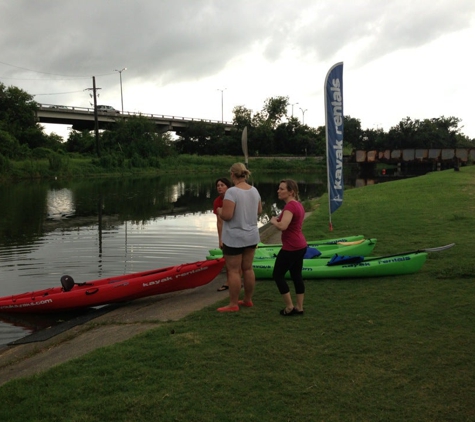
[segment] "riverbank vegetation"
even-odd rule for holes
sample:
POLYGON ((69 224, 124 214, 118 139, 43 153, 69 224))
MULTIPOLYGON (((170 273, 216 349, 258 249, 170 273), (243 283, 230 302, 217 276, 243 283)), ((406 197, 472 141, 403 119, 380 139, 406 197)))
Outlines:
MULTIPOLYGON (((139 158, 124 161, 119 165, 112 161, 110 157, 96 158, 87 158, 62 154, 49 154, 47 158, 33 160, 11 161, 3 161, 4 173, 0 172, 0 181, 30 179, 62 179, 104 177, 122 177, 138 175, 155 175, 181 173, 193 171, 201 173, 215 173, 217 169, 229 169, 234 162, 243 161, 243 157, 226 155, 220 156, 202 156, 183 154, 162 159, 154 166, 147 165, 139 158)), ((282 157, 264 158, 250 158, 249 165, 251 172, 259 171, 266 172, 318 172, 325 171, 325 162, 321 158, 311 157, 293 159, 282 157)), ((0 169, 3 163, 0 156, 0 169)))
POLYGON ((416 421, 439 422, 472 420, 475 413, 475 362, 472 355, 475 338, 475 297, 473 293, 473 236, 470 228, 474 226, 475 166, 468 166, 457 172, 450 170, 346 191, 343 205, 332 217, 334 232, 328 232, 328 211, 326 195, 317 201, 319 206, 305 222, 303 231, 308 239, 323 238, 361 234, 378 239, 375 255, 391 254, 456 243, 452 249, 430 254, 421 271, 412 275, 363 279, 307 281, 304 317, 283 318, 278 313, 284 304, 272 280, 257 282, 253 307, 234 314, 217 314, 216 307, 226 303, 226 299, 181 320, 163 323, 160 327, 123 343, 101 349, 36 376, 12 381, 0 387, 0 420, 143 421, 171 420, 282 421, 292 420, 311 421, 416 421))
MULTIPOLYGON (((254 113, 241 105, 234 108, 233 129, 227 132, 225 125, 206 122, 192 122, 175 137, 168 133, 158 133, 154 123, 145 116, 118 116, 115 124, 109 124, 96 133, 89 130, 71 130, 67 141, 54 134, 47 135, 35 118, 38 105, 31 95, 16 87, 7 87, 0 82, 0 180, 10 180, 30 178, 69 177, 85 177, 124 174, 171 172, 184 161, 181 156, 223 156, 242 157, 241 133, 244 127, 248 127, 248 148, 250 157, 325 157, 325 125, 314 129, 288 113, 289 97, 276 97, 267 99, 260 111, 254 113)), ((362 129, 360 119, 344 116, 344 153, 349 156, 353 149, 377 150, 411 148, 473 148, 474 142, 462 133, 461 121, 455 117, 442 117, 419 120, 404 119, 386 132, 382 129, 362 129)))

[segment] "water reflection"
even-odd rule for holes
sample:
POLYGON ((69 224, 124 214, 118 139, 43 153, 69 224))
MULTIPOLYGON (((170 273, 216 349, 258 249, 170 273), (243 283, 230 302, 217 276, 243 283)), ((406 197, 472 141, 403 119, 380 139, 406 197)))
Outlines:
MULTIPOLYGON (((108 224, 120 225, 127 221, 144 224, 160 216, 171 216, 193 212, 203 212, 211 209, 212 201, 216 195, 213 176, 208 175, 200 177, 183 176, 127 179, 93 180, 74 182, 64 182, 21 184, 0 187, 0 203, 2 203, 2 218, 0 222, 0 243, 5 245, 34 243, 42 234, 56 229, 69 230, 94 224, 103 225, 106 218, 108 224)), ((270 215, 272 204, 276 202, 276 186, 280 178, 276 176, 265 176, 254 180, 254 184, 261 194, 264 207, 264 214, 270 215)), ((309 181, 309 175, 298 178, 303 199, 320 196, 326 189, 322 181, 309 181)))
POLYGON ((52 189, 47 191, 46 205, 47 207, 47 219, 57 220, 73 216, 75 215, 75 209, 72 190, 66 188, 61 189, 52 189))

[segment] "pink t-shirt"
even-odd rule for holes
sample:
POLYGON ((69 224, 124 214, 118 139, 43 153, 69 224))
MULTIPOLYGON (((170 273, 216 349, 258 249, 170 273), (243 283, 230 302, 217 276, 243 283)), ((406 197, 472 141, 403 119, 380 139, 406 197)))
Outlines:
POLYGON ((280 221, 283 215, 286 210, 292 213, 292 219, 286 230, 282 231, 281 237, 283 246, 281 249, 291 251, 298 250, 307 247, 307 242, 302 232, 302 226, 305 215, 305 211, 301 203, 297 201, 289 201, 284 207, 277 220, 280 221))

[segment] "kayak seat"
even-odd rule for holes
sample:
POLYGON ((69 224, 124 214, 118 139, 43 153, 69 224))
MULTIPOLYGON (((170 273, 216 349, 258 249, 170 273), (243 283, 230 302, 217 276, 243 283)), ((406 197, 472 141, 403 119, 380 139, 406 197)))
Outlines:
POLYGON ((364 257, 362 256, 340 256, 336 253, 328 262, 326 265, 329 266, 339 265, 350 264, 356 264, 360 263, 364 261, 364 257))
POLYGON ((70 291, 74 286, 75 283, 73 278, 72 277, 68 275, 63 275, 60 280, 63 288, 63 291, 66 292, 70 291))
POLYGON ((310 259, 315 258, 321 255, 321 252, 317 249, 313 247, 307 246, 307 249, 305 255, 304 254, 304 259, 310 259))

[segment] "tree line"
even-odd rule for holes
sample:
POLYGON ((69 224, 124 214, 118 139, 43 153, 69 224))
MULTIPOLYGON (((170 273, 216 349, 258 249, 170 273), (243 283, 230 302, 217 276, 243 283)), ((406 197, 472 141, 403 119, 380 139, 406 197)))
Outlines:
MULTIPOLYGON (((288 115, 289 98, 280 96, 267 99, 261 111, 255 113, 243 106, 233 108, 233 122, 235 129, 226 133, 224 125, 201 122, 193 122, 174 137, 169 133, 158 133, 155 124, 145 116, 136 116, 125 119, 118 118, 116 123, 100 131, 98 140, 93 131, 71 131, 66 142, 57 134, 46 134, 43 128, 36 120, 35 115, 38 105, 30 94, 14 86, 7 87, 0 82, 0 159, 23 160, 33 158, 46 158, 50 153, 61 154, 73 154, 97 159, 103 166, 121 166, 125 163, 135 166, 159 166, 160 159, 178 154, 215 155, 242 155, 241 134, 244 127, 248 128, 248 147, 250 156, 282 156, 286 155, 309 156, 324 155, 326 141, 325 126, 314 128, 304 124, 298 118, 288 115)), ((474 141, 461 133, 461 120, 455 117, 444 117, 416 120, 407 117, 386 132, 382 129, 362 129, 360 119, 344 116, 344 143, 346 149, 379 150, 409 148, 440 148, 473 147, 474 141)))

